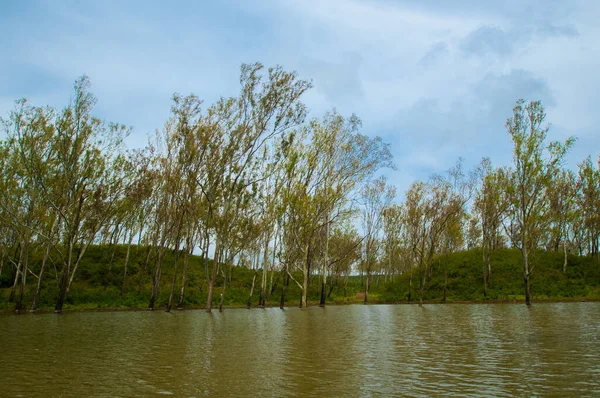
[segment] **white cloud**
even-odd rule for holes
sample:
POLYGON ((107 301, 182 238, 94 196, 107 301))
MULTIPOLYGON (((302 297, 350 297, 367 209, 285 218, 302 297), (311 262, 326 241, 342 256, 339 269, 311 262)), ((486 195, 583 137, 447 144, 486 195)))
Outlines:
POLYGON ((510 145, 503 124, 517 98, 542 99, 546 105, 553 139, 575 134, 582 137, 573 155, 582 158, 600 145, 600 117, 596 111, 600 89, 597 67, 600 59, 599 3, 593 1, 553 2, 542 0, 487 2, 472 0, 441 2, 430 0, 376 1, 341 0, 337 1, 295 0, 285 2, 217 3, 182 2, 176 7, 158 2, 48 3, 44 13, 4 25, 11 34, 0 37, 0 45, 9 50, 0 69, 0 85, 7 87, 0 97, 0 113, 5 114, 16 98, 26 95, 36 103, 61 106, 68 101, 73 80, 83 72, 89 75, 99 100, 97 110, 103 118, 135 126, 136 133, 131 142, 142 146, 145 133, 161 127, 168 114, 172 92, 195 92, 209 103, 221 96, 236 94, 239 63, 260 61, 268 65, 279 64, 298 71, 303 78, 313 78, 315 88, 304 97, 314 117, 335 106, 342 114, 357 113, 364 121, 364 133, 382 135, 391 142, 399 170, 390 174, 390 180, 399 184, 401 193, 411 178, 425 178, 428 173, 442 171, 452 166, 458 156, 464 156, 468 166, 489 155, 496 164, 510 162, 510 145))

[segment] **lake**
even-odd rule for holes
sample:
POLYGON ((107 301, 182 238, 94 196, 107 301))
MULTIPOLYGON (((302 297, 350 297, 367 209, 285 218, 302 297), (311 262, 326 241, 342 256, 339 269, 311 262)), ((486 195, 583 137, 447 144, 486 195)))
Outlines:
POLYGON ((0 395, 139 396, 165 394, 180 396, 417 396, 439 394, 461 396, 600 396, 600 303, 537 303, 528 308, 522 304, 476 304, 388 305, 312 307, 303 312, 298 309, 230 309, 221 314, 193 310, 178 312, 91 312, 25 315, 0 314, 0 395))

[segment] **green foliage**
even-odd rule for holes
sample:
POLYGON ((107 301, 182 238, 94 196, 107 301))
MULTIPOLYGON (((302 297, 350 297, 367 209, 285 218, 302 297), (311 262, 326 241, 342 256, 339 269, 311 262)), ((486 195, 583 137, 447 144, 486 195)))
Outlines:
MULTIPOLYGON (((515 249, 498 249, 492 253, 492 275, 487 297, 483 294, 482 255, 481 248, 453 253, 449 257, 448 272, 447 301, 523 300, 523 279, 520 250, 515 249)), ((566 274, 562 270, 564 258, 562 253, 537 250, 536 255, 537 264, 531 286, 533 299, 600 299, 599 291, 600 285, 600 269, 593 258, 589 256, 581 257, 570 255, 566 274)), ((444 276, 442 266, 443 256, 434 262, 432 275, 425 292, 425 300, 440 302, 443 296, 444 276)), ((380 299, 385 302, 406 301, 408 294, 408 275, 404 274, 386 286, 380 299)), ((418 277, 413 282, 413 294, 418 290, 418 277)))
MULTIPOLYGON (((138 286, 145 255, 145 247, 133 246, 131 250, 130 269, 124 294, 120 295, 121 278, 120 274, 126 251, 126 246, 118 246, 113 263, 112 278, 108 278, 106 261, 110 258, 112 248, 105 246, 90 246, 80 265, 81 269, 69 292, 65 310, 140 309, 146 309, 152 286, 151 276, 147 271, 138 294, 138 286)), ((515 249, 499 249, 492 254, 492 275, 487 297, 484 297, 481 270, 481 248, 449 254, 448 259, 448 272, 447 301, 524 300, 520 252, 515 249)), ((600 269, 592 257, 569 256, 569 266, 565 274, 562 269, 564 259, 562 253, 539 250, 536 254, 538 263, 532 281, 532 294, 534 299, 600 299, 600 269)), ((372 276, 369 298, 369 302, 406 302, 408 294, 408 274, 404 273, 386 283, 384 275, 376 274, 372 276)), ((200 308, 206 305, 207 289, 203 257, 190 256, 184 306, 188 308, 200 308)), ((247 304, 254 271, 245 267, 234 266, 231 273, 232 279, 227 284, 224 306, 241 307, 247 304)), ((327 301, 331 304, 361 303, 363 299, 364 279, 357 275, 351 275, 344 287, 344 277, 333 278, 333 287, 327 301)), ((443 298, 444 275, 443 268, 445 256, 435 258, 432 268, 432 276, 427 281, 424 297, 425 301, 438 302, 443 298)), ((168 300, 168 293, 174 265, 174 254, 170 252, 165 255, 157 309, 165 308, 168 300)), ((39 300, 39 310, 44 311, 53 310, 58 291, 53 269, 43 285, 39 300)), ((0 289, 0 310, 12 311, 15 305, 8 302, 10 287, 9 278, 3 273, 4 283, 0 289)), ((299 306, 301 290, 292 280, 286 290, 286 306, 299 306)), ((307 297, 309 304, 318 304, 320 297, 320 284, 316 274, 310 280, 307 297)), ((279 280, 267 306, 278 306, 281 293, 281 280, 279 280)), ((217 279, 213 305, 218 306, 223 280, 222 276, 217 279)), ((25 302, 30 303, 36 286, 30 283, 25 294, 25 302)), ((415 270, 413 282, 413 298, 418 298, 418 274, 415 270)), ((251 305, 257 306, 259 298, 256 287, 251 305)), ((36 254, 32 269, 36 269, 42 257, 36 254)), ((293 276, 298 280, 303 276, 298 272, 293 276)))

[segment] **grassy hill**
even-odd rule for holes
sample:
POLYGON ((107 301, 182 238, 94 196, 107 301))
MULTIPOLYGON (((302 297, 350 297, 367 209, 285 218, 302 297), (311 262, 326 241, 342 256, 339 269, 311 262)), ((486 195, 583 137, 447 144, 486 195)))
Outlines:
MULTIPOLYGON (((152 261, 144 271, 147 248, 135 246, 131 249, 131 253, 124 293, 120 294, 126 246, 118 246, 110 271, 108 266, 112 252, 109 247, 93 246, 86 252, 68 296, 64 310, 82 309, 131 308, 147 308, 151 287, 152 261)), ((493 253, 491 284, 486 298, 483 294, 481 250, 475 249, 455 253, 448 256, 448 272, 447 301, 524 300, 522 271, 520 261, 520 251, 513 249, 502 249, 493 253)), ((570 256, 567 272, 563 274, 562 269, 564 259, 562 253, 539 251, 532 277, 532 293, 534 300, 561 299, 600 299, 600 266, 595 258, 570 256)), ((205 260, 198 256, 190 256, 184 306, 190 308, 202 307, 206 304, 207 290, 205 260)), ((395 277, 393 282, 385 283, 384 276, 374 275, 369 296, 370 302, 406 302, 408 295, 408 273, 395 277)), ((255 270, 232 266, 224 301, 226 306, 246 306, 255 270)), ((342 280, 334 280, 334 286, 328 298, 329 303, 361 303, 362 281, 360 276, 351 276, 345 288, 342 280)), ((430 278, 426 283, 425 300, 429 302, 440 302, 443 296, 445 256, 437 260, 430 278)), ((48 267, 38 305, 39 310, 53 310, 58 293, 55 268, 51 263, 48 267)), ((168 300, 174 263, 174 253, 168 253, 164 259, 160 294, 156 308, 164 308, 168 300)), ((14 273, 6 264, 0 278, 0 310, 12 310, 15 304, 8 302, 14 273)), ((291 280, 286 292, 286 305, 297 306, 300 299, 300 289, 291 280)), ((310 285, 308 294, 310 303, 317 303, 319 298, 319 281, 315 275, 310 285)), ((282 279, 275 273, 275 288, 268 305, 279 305, 282 279)), ((29 274, 25 300, 27 307, 31 303, 37 279, 29 274)), ((419 277, 416 271, 413 277, 413 301, 418 300, 419 277)), ((31 263, 33 272, 37 273, 42 253, 34 253, 31 263)), ((217 281, 214 305, 218 305, 223 280, 221 276, 217 281)), ((259 269, 253 299, 253 306, 258 304, 260 273, 259 269)), ((180 287, 178 278, 176 293, 180 287)))
MULTIPOLYGON (((448 256, 448 272, 447 301, 502 300, 524 300, 523 274, 519 250, 514 249, 499 249, 492 254, 491 273, 491 281, 486 298, 483 293, 482 268, 482 256, 479 248, 474 250, 457 252, 448 256)), ((537 252, 536 264, 531 279, 532 298, 539 300, 552 299, 600 299, 600 266, 595 259, 588 257, 569 256, 567 272, 563 272, 564 257, 562 253, 541 251, 537 252)), ((429 301, 440 301, 443 297, 445 257, 441 257, 437 260, 430 280, 426 281, 425 299, 429 301)), ((408 275, 402 275, 396 283, 387 285, 379 298, 384 301, 405 301, 408 295, 408 275)), ((418 297, 418 275, 413 281, 413 297, 418 297)))

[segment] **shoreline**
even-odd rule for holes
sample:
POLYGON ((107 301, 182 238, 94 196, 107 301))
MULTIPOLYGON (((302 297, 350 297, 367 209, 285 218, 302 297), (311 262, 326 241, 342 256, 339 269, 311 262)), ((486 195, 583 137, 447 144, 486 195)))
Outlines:
MULTIPOLYGON (((443 302, 438 300, 434 301, 426 301, 422 304, 429 305, 458 305, 481 304, 525 304, 525 299, 493 299, 488 300, 460 300, 443 302)), ((152 310, 147 308, 133 307, 102 307, 100 308, 67 308, 62 310, 62 313, 103 312, 138 312, 142 311, 151 312, 159 311, 166 312, 165 308, 156 308, 152 310)), ((334 306, 361 305, 419 305, 419 301, 413 301, 409 302, 405 301, 392 302, 374 301, 365 304, 360 301, 338 301, 327 303, 325 307, 334 306)), ((545 298, 543 299, 532 299, 532 304, 557 303, 592 302, 600 302, 600 298, 545 298)), ((26 315, 45 314, 50 314, 57 313, 52 309, 43 308, 32 312, 26 310, 20 313, 16 313, 13 309, 0 309, 0 314, 26 315)), ((232 305, 223 307, 227 310, 236 309, 264 309, 279 308, 279 305, 268 305, 263 308, 255 306, 248 308, 244 305, 232 305)), ((173 308, 170 312, 175 312, 193 310, 204 310, 206 306, 186 306, 188 307, 173 308)), ((319 302, 310 302, 307 307, 319 307, 319 302)), ((299 308, 295 305, 286 305, 285 308, 299 308)), ((212 312, 219 312, 218 307, 213 307, 212 312)))

